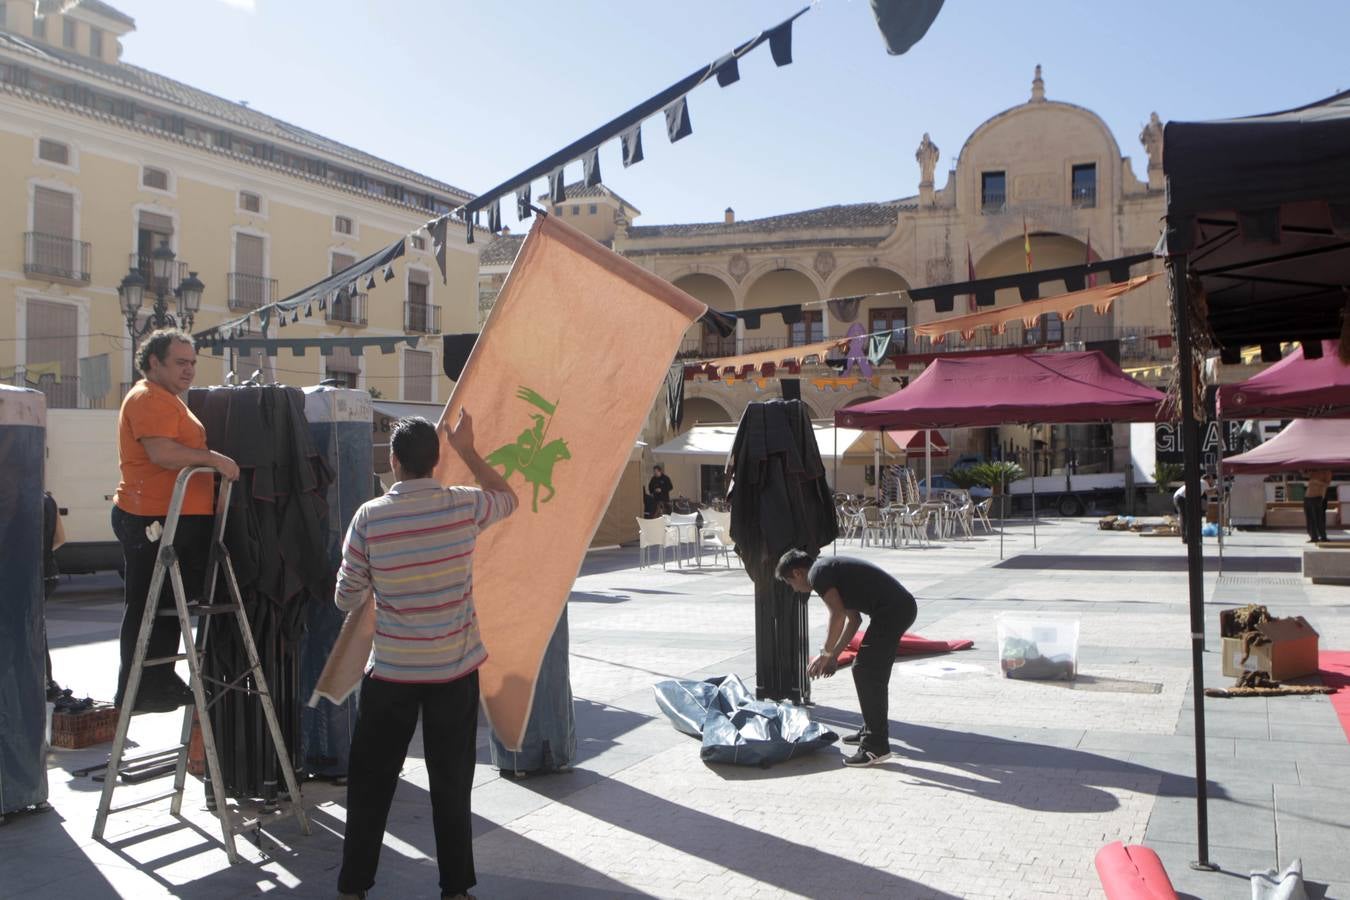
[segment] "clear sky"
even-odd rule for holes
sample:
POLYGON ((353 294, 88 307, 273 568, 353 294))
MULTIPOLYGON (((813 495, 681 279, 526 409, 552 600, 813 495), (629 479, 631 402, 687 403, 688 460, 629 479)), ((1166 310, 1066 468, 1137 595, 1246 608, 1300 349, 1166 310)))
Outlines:
MULTIPOLYGON (((689 96, 693 135, 671 146, 659 115, 644 126, 645 162, 624 171, 616 140, 600 149, 605 184, 643 211, 638 224, 720 220, 727 205, 742 219, 842 203, 893 199, 918 193, 915 148, 926 131, 939 146, 938 188, 971 131, 990 116, 1027 100, 1034 65, 1042 64, 1048 98, 1086 106, 1103 117, 1142 179, 1146 158, 1136 136, 1152 110, 1166 120, 1206 119, 1274 111, 1319 99, 1350 85, 1343 38, 1350 30, 1350 3, 1343 0, 1141 0, 1113 4, 1097 0, 949 0, 924 40, 902 57, 887 56, 867 0, 820 0, 793 28, 793 65, 776 69, 765 45, 741 63, 741 80, 725 89, 708 82, 689 96)), ((123 58, 476 193, 512 176, 802 7, 802 0, 413 0, 109 0, 138 21, 123 58)), ((580 164, 568 168, 568 181, 580 178, 580 164)))

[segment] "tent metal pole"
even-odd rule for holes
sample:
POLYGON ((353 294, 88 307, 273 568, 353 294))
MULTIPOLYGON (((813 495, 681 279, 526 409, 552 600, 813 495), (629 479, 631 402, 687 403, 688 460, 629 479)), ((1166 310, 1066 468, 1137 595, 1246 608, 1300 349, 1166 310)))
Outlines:
POLYGON ((1004 537, 1005 527, 1004 504, 1008 502, 1007 493, 1006 469, 1001 469, 1001 490, 998 498, 999 502, 999 510, 1000 560, 1004 559, 1004 537))
POLYGON ((931 500, 932 472, 932 459, 931 430, 925 429, 925 468, 926 482, 925 480, 927 495, 926 500, 931 500))
POLYGON ((1216 418, 1218 433, 1218 439, 1216 463, 1216 482, 1218 489, 1218 521, 1217 525, 1218 545, 1218 574, 1223 574, 1224 551, 1225 498, 1226 494, 1223 478, 1223 455, 1225 447, 1225 431, 1222 418, 1216 418))
POLYGON ((1194 869, 1215 871, 1218 867, 1209 860, 1207 802, 1207 779, 1204 692, 1204 607, 1203 556, 1200 540, 1201 491, 1200 466, 1201 435, 1194 404, 1195 381, 1188 288, 1188 260, 1184 254, 1168 259, 1173 310, 1178 346, 1178 364, 1180 371, 1181 417, 1184 477, 1186 488, 1183 534, 1186 540, 1192 655, 1192 672, 1196 769, 1194 782, 1196 791, 1197 859, 1190 864, 1194 869))
MULTIPOLYGON (((838 429, 837 422, 833 428, 833 442, 834 452, 832 493, 836 494, 840 493, 838 476, 839 472, 838 429)), ((838 542, 837 537, 833 544, 833 555, 837 556, 838 548, 838 542)), ((861 543, 861 536, 859 540, 861 543)))
POLYGON ((874 485, 877 503, 879 507, 882 505, 882 477, 880 460, 881 450, 881 430, 876 430, 874 438, 874 485))
POLYGON ((1032 471, 1031 475, 1032 491, 1033 549, 1038 549, 1037 520, 1037 500, 1036 479, 1038 470, 1037 465, 1035 427, 1034 423, 1031 427, 1031 464, 1032 471))

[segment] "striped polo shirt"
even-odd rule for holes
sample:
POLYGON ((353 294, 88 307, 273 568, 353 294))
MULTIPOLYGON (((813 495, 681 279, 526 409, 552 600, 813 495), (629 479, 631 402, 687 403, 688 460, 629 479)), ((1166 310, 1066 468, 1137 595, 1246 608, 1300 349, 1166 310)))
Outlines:
POLYGON ((372 593, 377 607, 371 675, 382 680, 409 683, 447 682, 476 670, 488 657, 480 638, 472 596, 472 564, 477 535, 486 527, 510 514, 516 507, 516 497, 507 491, 487 492, 475 487, 444 487, 430 478, 399 481, 383 496, 367 502, 355 513, 346 537, 336 585, 336 606, 345 611, 358 606, 372 593))

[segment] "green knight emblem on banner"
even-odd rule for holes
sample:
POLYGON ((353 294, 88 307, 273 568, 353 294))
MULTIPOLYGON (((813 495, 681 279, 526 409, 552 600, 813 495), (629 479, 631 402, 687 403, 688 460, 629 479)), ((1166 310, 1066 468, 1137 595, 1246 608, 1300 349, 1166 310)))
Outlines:
POLYGON ((520 472, 527 483, 533 486, 532 511, 538 512, 541 487, 547 491, 541 502, 548 502, 557 493, 552 484, 553 468, 558 461, 571 459, 571 455, 565 440, 558 438, 545 442, 557 404, 548 402, 537 392, 522 386, 517 390, 517 397, 541 411, 529 413, 532 424, 522 432, 515 442, 500 447, 486 456, 486 461, 493 466, 502 468, 504 477, 508 479, 516 472, 520 472))

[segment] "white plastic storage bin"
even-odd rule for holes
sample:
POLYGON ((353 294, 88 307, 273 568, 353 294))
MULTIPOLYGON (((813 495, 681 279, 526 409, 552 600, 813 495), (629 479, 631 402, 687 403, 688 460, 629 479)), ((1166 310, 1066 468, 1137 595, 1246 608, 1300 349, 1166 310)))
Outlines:
POLYGON ((1005 677, 1038 680, 1071 680, 1076 677, 1078 657, 1079 620, 1075 618, 1046 616, 1023 613, 1002 613, 995 618, 1000 665, 1005 677))

